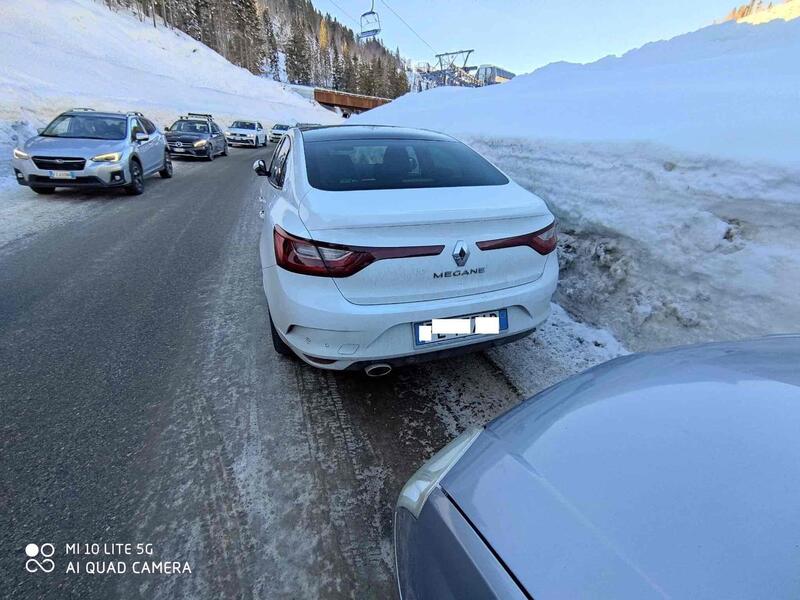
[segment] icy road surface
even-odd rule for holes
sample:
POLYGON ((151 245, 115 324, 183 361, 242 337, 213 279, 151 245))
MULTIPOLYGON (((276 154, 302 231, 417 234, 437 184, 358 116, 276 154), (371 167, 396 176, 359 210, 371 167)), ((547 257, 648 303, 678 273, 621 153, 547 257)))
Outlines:
POLYGON ((0 248, 0 457, 0 560, 2 597, 147 598, 389 598, 394 594, 390 515, 401 485, 427 457, 470 424, 484 422, 543 387, 623 351, 610 335, 576 323, 556 306, 553 318, 533 337, 493 351, 402 370, 383 380, 318 371, 272 352, 256 246, 261 226, 256 198, 260 181, 250 170, 252 159, 265 151, 238 150, 211 163, 177 162, 174 180, 148 179, 145 196, 65 194, 40 198, 25 188, 2 187, 6 216, 0 248), (193 573, 167 576, 65 574, 68 559, 61 552, 67 543, 152 543, 155 560, 188 562, 193 573), (23 548, 31 542, 56 544, 55 570, 47 576, 26 574, 23 548))

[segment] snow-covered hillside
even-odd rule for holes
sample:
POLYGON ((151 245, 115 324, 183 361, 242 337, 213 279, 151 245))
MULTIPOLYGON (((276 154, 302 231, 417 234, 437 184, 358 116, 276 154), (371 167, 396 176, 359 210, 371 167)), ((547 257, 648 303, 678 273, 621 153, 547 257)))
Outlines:
POLYGON ((800 20, 773 20, 760 26, 733 22, 710 27, 586 65, 555 63, 501 86, 479 89, 442 88, 408 96, 356 118, 356 122, 417 126, 446 131, 469 141, 526 187, 544 198, 559 217, 562 232, 560 304, 584 320, 609 327, 632 349, 685 342, 793 331, 800 329, 800 93, 800 20))
POLYGON ((420 94, 408 95, 376 111, 360 116, 363 122, 405 123, 412 119, 415 124, 436 129, 444 127, 462 134, 491 134, 582 141, 642 141, 720 157, 799 164, 800 113, 797 109, 800 89, 800 20, 776 20, 757 26, 733 22, 709 27, 668 40, 648 44, 621 57, 608 57, 588 65, 556 63, 516 78, 507 84, 480 89, 440 88, 420 94))
POLYGON ((244 69, 235 66, 199 42, 180 32, 140 21, 131 14, 123 11, 113 13, 100 2, 89 0, 3 0, 0 4, 0 162, 0 178, 8 179, 8 163, 15 135, 24 139, 51 120, 59 111, 75 106, 86 106, 109 110, 139 110, 163 126, 172 122, 179 114, 190 110, 213 113, 223 125, 235 117, 256 118, 270 124, 275 121, 335 123, 340 120, 335 115, 277 83, 253 75, 244 69))

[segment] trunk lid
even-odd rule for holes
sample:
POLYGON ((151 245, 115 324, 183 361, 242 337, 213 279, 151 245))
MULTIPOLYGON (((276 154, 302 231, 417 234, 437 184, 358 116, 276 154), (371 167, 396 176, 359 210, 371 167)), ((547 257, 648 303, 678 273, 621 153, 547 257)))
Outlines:
POLYGON ((527 247, 480 251, 475 242, 530 233, 551 224, 553 218, 542 200, 514 184, 501 186, 337 192, 313 190, 303 199, 300 214, 313 240, 355 246, 392 247, 442 245, 445 249, 437 256, 389 259, 378 261, 352 276, 333 280, 347 301, 363 305, 410 302, 462 296, 507 288, 536 280, 541 276, 547 258, 527 247))

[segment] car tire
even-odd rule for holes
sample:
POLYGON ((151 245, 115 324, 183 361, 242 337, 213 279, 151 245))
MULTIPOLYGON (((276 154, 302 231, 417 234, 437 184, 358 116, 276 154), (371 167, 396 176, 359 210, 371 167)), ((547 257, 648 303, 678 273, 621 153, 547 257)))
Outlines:
POLYGON ((283 356, 294 356, 294 353, 291 349, 282 339, 279 335, 275 327, 275 326, 270 313, 269 317, 271 336, 274 350, 279 354, 283 356))
POLYGON ((125 188, 126 193, 130 195, 141 195, 144 191, 144 175, 142 167, 138 160, 132 160, 129 166, 129 170, 131 178, 131 182, 125 188))
POLYGON ((44 194, 42 195, 51 194, 55 192, 55 188, 51 187, 30 186, 33 191, 38 194, 44 194))
POLYGON ((172 178, 173 174, 173 167, 170 154, 165 151, 164 162, 163 168, 159 171, 159 175, 163 178, 167 179, 172 178))
POLYGON ((228 156, 228 145, 226 141, 223 146, 223 150, 221 154, 221 156, 225 157, 228 156))
POLYGON ((207 152, 206 160, 211 161, 215 160, 215 155, 213 149, 213 144, 209 144, 208 154, 207 152))

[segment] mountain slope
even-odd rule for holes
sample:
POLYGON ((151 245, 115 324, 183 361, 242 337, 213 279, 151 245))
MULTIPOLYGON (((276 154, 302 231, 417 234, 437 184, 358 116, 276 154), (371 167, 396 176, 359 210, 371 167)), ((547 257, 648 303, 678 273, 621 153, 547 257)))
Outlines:
POLYGON ((800 17, 800 1, 796 0, 785 0, 781 3, 771 1, 766 3, 762 0, 751 0, 750 3, 737 7, 728 14, 725 20, 729 21, 733 20, 746 23, 755 24, 761 24, 776 19, 790 20, 800 17))

